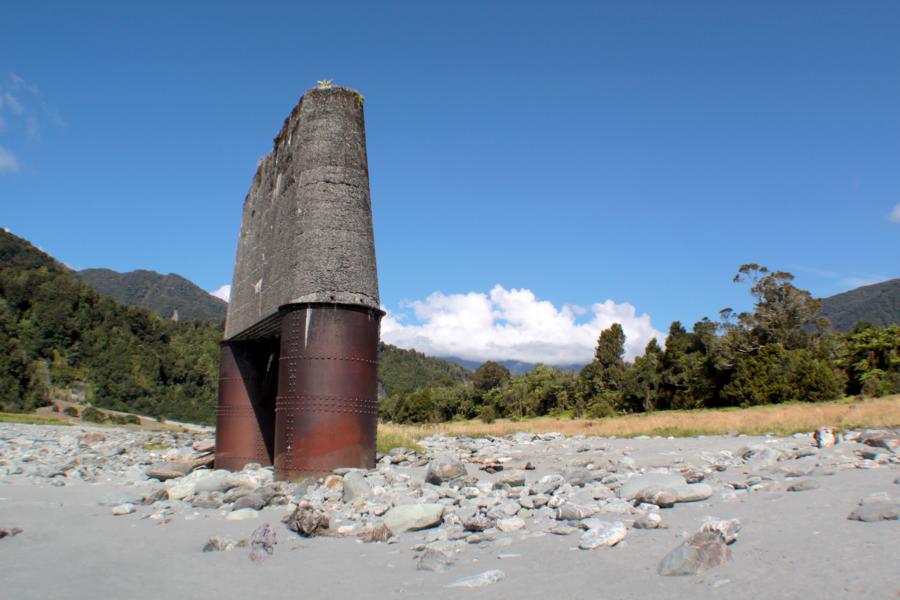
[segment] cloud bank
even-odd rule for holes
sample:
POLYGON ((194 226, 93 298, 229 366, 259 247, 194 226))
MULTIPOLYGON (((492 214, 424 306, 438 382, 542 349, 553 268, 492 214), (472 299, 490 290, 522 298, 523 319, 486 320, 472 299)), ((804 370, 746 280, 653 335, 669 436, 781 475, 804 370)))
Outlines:
POLYGON ((893 209, 889 215, 889 220, 894 223, 900 223, 900 203, 898 203, 893 209))
POLYGON ((230 284, 225 284, 213 291, 209 292, 211 295, 221 299, 228 302, 230 298, 231 286, 230 284))
POLYGON ((0 145, 0 174, 7 173, 17 173, 20 169, 20 164, 16 157, 9 151, 0 145))
MULTIPOLYGON (((41 131, 45 125, 64 126, 64 122, 60 115, 45 99, 39 88, 33 85, 14 73, 10 73, 5 79, 0 78, 0 133, 7 137, 23 134, 31 141, 37 142, 41 140, 41 131)), ((21 172, 22 164, 13 152, 6 148, 0 146, 0 175, 21 172)))
POLYGON ((50 105, 39 88, 14 73, 10 73, 5 80, 0 80, 0 128, 22 129, 30 140, 40 140, 42 130, 48 125, 57 126, 65 126, 64 122, 58 111, 50 105))
POLYGON ((617 322, 621 324, 626 334, 626 358, 631 359, 640 354, 651 338, 663 339, 663 334, 653 327, 648 314, 637 315, 635 307, 627 303, 618 304, 611 300, 593 304, 588 308, 568 304, 558 308, 551 302, 539 299, 529 289, 508 289, 497 284, 489 293, 473 292, 458 294, 433 293, 424 300, 405 303, 404 308, 412 309, 413 317, 410 323, 408 315, 388 312, 382 323, 382 338, 386 343, 436 356, 453 356, 469 360, 514 360, 555 365, 583 364, 592 360, 597 338, 602 330, 617 322))

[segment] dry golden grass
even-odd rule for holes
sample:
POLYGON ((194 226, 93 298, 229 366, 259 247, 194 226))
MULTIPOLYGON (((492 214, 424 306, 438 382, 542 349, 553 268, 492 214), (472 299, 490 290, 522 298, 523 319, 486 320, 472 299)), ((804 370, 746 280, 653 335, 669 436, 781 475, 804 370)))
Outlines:
POLYGON ((805 403, 763 406, 744 409, 733 409, 682 411, 664 411, 599 419, 565 419, 550 417, 541 417, 519 421, 501 420, 488 424, 475 420, 422 425, 379 424, 379 437, 386 440, 394 438, 414 440, 439 432, 449 435, 464 435, 474 437, 489 435, 505 435, 521 431, 538 433, 554 431, 569 435, 583 434, 587 435, 629 437, 644 435, 676 436, 717 435, 731 432, 752 435, 764 434, 787 435, 798 432, 809 432, 825 424, 842 430, 851 429, 895 427, 900 426, 900 394, 877 399, 849 400, 815 404, 805 403))

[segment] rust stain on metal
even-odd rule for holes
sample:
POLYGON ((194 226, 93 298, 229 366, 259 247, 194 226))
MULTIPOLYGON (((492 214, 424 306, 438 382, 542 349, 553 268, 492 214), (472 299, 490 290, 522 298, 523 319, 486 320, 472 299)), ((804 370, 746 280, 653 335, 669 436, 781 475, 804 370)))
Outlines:
POLYGON ((277 344, 270 339, 252 342, 225 342, 221 344, 221 352, 218 407, 216 413, 216 448, 215 467, 238 471, 249 463, 258 463, 264 466, 271 466, 274 441, 274 417, 272 400, 277 380, 277 344))
POLYGON ((373 468, 375 463, 375 442, 377 422, 377 347, 381 311, 367 307, 350 305, 306 304, 284 307, 282 319, 278 393, 276 401, 275 460, 276 478, 290 480, 330 471, 339 467, 373 468))

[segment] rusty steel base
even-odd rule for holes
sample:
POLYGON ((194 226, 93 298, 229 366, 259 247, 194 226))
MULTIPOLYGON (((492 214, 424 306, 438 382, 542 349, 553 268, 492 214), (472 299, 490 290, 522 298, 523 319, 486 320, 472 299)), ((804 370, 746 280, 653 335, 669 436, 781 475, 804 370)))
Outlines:
POLYGON ((277 480, 294 480, 331 471, 338 467, 374 468, 377 420, 377 349, 382 312, 373 308, 351 305, 309 303, 282 307, 278 387, 275 414, 275 445, 274 454, 275 476, 277 480))
POLYGON ((239 470, 249 463, 258 463, 264 466, 271 466, 274 446, 274 399, 277 382, 278 350, 277 339, 246 342, 222 342, 221 353, 218 406, 216 412, 216 447, 215 464, 216 468, 239 470))

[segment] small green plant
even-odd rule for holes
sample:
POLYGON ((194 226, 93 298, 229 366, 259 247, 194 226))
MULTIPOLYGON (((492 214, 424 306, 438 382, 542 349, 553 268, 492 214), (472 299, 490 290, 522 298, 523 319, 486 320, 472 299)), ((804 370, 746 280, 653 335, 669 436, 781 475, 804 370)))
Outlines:
POLYGON ((317 80, 317 88, 323 90, 331 89, 333 86, 333 80, 330 79, 326 80, 317 80))
POLYGON ((493 423, 496 419, 497 416, 495 408, 491 405, 486 405, 481 409, 479 417, 482 422, 486 424, 493 423))
POLYGON ((147 443, 142 446, 145 451, 161 451, 169 449, 165 444, 157 443, 147 443))
POLYGON ((82 411, 81 416, 82 420, 94 423, 103 424, 109 422, 109 418, 107 414, 92 406, 89 406, 82 411))
POLYGON ((129 414, 122 415, 111 413, 108 416, 111 423, 119 425, 141 425, 141 420, 137 415, 129 414))

